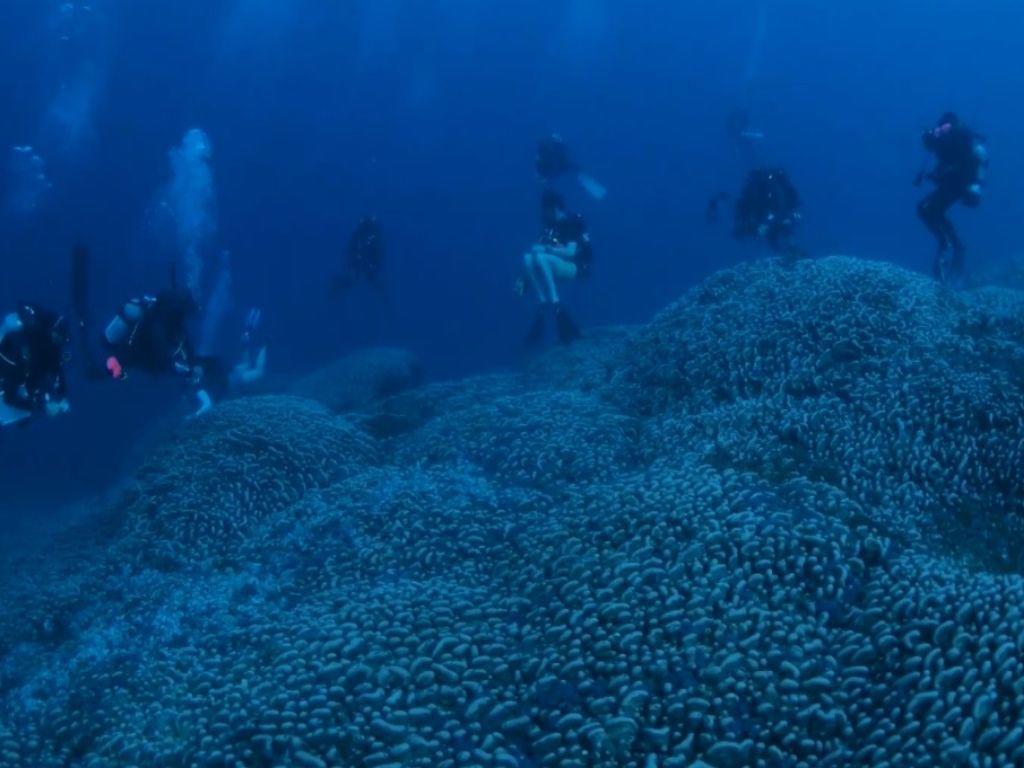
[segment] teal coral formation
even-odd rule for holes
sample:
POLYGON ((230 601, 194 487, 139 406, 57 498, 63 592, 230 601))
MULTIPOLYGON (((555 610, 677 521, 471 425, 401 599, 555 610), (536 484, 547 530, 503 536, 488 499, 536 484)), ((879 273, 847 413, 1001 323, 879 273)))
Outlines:
POLYGON ((418 359, 407 351, 394 348, 373 348, 349 355, 294 382, 288 389, 290 394, 314 400, 339 413, 354 411, 386 397, 396 395, 422 383, 422 368, 418 359))
POLYGON ((896 267, 837 257, 789 265, 760 262, 718 274, 642 328, 616 330, 512 373, 424 387, 363 406, 345 417, 294 396, 242 400, 183 428, 153 453, 113 507, 104 534, 4 568, 0 632, 0 764, 16 766, 401 766, 719 768, 794 766, 988 766, 1024 764, 1024 584, 1021 529, 1024 295, 999 288, 956 295, 896 267))

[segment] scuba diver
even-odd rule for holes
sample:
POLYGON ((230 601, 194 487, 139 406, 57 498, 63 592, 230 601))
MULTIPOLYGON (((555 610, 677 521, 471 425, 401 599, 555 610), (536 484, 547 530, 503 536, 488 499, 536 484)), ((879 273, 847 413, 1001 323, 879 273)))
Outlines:
POLYGON ((186 381, 194 390, 200 405, 197 415, 205 412, 212 407, 212 399, 204 384, 204 373, 201 360, 194 352, 188 330, 189 318, 199 309, 189 292, 173 287, 155 297, 147 296, 132 299, 125 303, 103 331, 102 340, 106 355, 104 367, 110 378, 119 381, 125 380, 131 371, 139 371, 155 377, 174 376, 186 381))
POLYGON ((957 201, 970 208, 976 208, 981 202, 988 163, 988 152, 982 137, 963 124, 953 112, 947 112, 939 120, 935 127, 922 133, 922 142, 925 149, 936 157, 937 163, 932 171, 921 171, 915 179, 915 186, 919 186, 927 179, 935 185, 935 189, 918 204, 918 216, 936 239, 938 248, 934 269, 936 277, 943 282, 952 277, 961 277, 963 271, 965 249, 947 213, 957 201))
POLYGON ((580 331, 561 303, 557 288, 557 280, 567 281, 588 277, 592 269, 593 252, 586 223, 581 215, 569 212, 562 198, 555 192, 548 190, 542 196, 542 233, 537 243, 524 255, 525 276, 518 281, 517 289, 521 296, 524 292, 527 280, 532 284, 540 303, 535 320, 527 336, 527 345, 538 344, 544 335, 547 314, 554 312, 558 340, 566 345, 581 337, 580 331))
MULTIPOLYGON (((733 236, 737 239, 757 238, 765 241, 774 252, 789 256, 800 256, 803 252, 792 243, 792 238, 802 218, 799 195, 785 171, 779 169, 759 168, 749 174, 734 207, 733 236)), ((729 197, 722 193, 712 198, 708 205, 707 213, 709 220, 714 220, 719 203, 729 197)))
POLYGON ((210 410, 214 402, 211 392, 219 397, 262 379, 266 364, 266 347, 257 345, 255 338, 262 322, 262 312, 256 308, 248 313, 242 339, 242 359, 229 371, 217 357, 196 353, 187 325, 199 308, 191 293, 178 287, 174 269, 171 274, 171 287, 158 295, 129 299, 97 337, 102 341, 103 354, 97 354, 91 344, 93 337, 88 298, 88 278, 89 252, 79 245, 72 253, 72 296, 80 330, 83 357, 87 362, 86 372, 92 379, 108 378, 118 381, 125 381, 133 370, 155 377, 176 377, 186 382, 194 391, 199 404, 196 417, 210 410))
POLYGON ((538 141, 538 146, 535 164, 538 176, 546 187, 550 187, 558 179, 565 176, 574 176, 582 188, 593 198, 599 201, 604 199, 607 194, 607 189, 595 179, 581 170, 580 166, 570 157, 567 146, 562 137, 555 134, 538 141))
POLYGON ((69 325, 64 317, 36 305, 22 303, 0 323, 0 428, 40 415, 55 417, 71 410, 67 399, 64 367, 69 336, 69 325))
POLYGON ((378 291, 382 293, 382 286, 380 282, 384 252, 380 226, 376 216, 367 216, 362 218, 350 236, 344 272, 333 281, 332 293, 336 294, 345 293, 360 280, 364 280, 378 291))

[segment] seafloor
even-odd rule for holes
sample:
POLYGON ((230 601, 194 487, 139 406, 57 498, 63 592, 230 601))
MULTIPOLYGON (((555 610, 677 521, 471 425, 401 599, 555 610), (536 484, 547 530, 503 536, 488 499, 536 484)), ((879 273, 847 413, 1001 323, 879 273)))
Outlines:
POLYGON ((836 257, 790 265, 764 261, 719 273, 643 327, 608 330, 568 350, 554 351, 520 372, 417 387, 415 360, 395 350, 365 353, 295 385, 289 394, 237 400, 159 440, 128 483, 83 520, 40 547, 4 561, 0 583, 0 761, 5 766, 252 766, 485 767, 1024 766, 1024 345, 1024 294, 1000 287, 955 293, 894 266, 836 257))

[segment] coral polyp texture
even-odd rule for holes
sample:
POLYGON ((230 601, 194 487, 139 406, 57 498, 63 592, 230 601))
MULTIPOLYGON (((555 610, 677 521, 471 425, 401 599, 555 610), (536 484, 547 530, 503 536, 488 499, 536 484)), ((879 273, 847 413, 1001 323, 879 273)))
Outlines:
POLYGON ((738 768, 742 766, 1024 766, 1024 541, 1021 523, 1024 470, 1024 295, 997 287, 956 294, 894 266, 834 257, 789 265, 761 262, 718 273, 642 328, 611 330, 513 373, 436 385, 329 409, 298 396, 243 399, 184 426, 155 449, 85 537, 69 530, 40 552, 12 558, 3 566, 0 614, 0 764, 14 766, 329 766, 738 768))

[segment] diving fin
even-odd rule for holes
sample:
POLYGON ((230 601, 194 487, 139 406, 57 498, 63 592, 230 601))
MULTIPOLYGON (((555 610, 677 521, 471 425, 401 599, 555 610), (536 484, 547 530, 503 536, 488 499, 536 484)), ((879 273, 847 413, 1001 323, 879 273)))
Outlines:
POLYGON ((579 183, 588 194, 597 201, 601 201, 606 197, 608 192, 607 188, 595 179, 587 174, 580 172, 577 177, 579 183))
POLYGON ((525 338, 525 344, 529 347, 537 346, 543 339, 545 328, 546 308, 543 304, 538 309, 533 322, 525 338))
POLYGON ((0 398, 0 427, 6 427, 23 422, 27 419, 31 417, 31 413, 8 405, 0 398))
POLYGON ((556 309, 556 326, 559 342, 563 344, 570 344, 578 340, 582 337, 580 330, 564 308, 560 304, 556 309))

